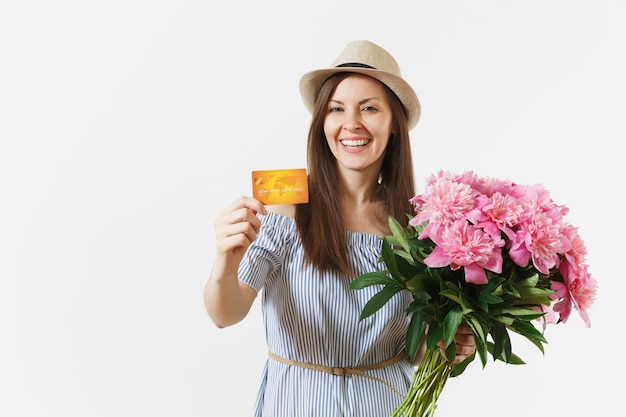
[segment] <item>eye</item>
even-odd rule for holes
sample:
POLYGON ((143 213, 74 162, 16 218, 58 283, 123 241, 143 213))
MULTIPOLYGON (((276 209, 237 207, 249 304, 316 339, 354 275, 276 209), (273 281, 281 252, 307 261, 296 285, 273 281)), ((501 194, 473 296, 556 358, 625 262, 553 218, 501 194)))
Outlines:
POLYGON ((368 105, 361 107, 361 111, 368 112, 373 112, 377 111, 377 108, 373 106, 369 105, 368 105))
POLYGON ((343 110, 341 107, 333 106, 335 107, 330 107, 329 109, 329 113, 344 111, 343 110))

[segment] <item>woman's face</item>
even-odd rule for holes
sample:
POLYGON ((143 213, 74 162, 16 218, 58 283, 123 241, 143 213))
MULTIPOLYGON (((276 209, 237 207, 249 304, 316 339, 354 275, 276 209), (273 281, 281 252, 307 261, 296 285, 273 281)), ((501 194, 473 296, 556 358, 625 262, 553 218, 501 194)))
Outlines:
POLYGON ((392 132, 392 112, 386 91, 380 82, 370 77, 361 75, 351 75, 340 82, 330 98, 324 122, 324 132, 329 146, 338 163, 340 171, 351 170, 369 170, 374 175, 378 175, 382 162, 385 150, 392 132))

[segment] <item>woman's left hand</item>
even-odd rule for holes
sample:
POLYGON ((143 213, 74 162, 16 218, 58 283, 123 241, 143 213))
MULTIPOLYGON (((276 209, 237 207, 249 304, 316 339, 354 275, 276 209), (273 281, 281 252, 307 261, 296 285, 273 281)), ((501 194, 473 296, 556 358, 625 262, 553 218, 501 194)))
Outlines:
MULTIPOLYGON (((460 363, 473 354, 476 350, 476 346, 472 330, 466 324, 460 324, 455 335, 456 351, 456 355, 453 361, 456 364, 460 363)), ((443 340, 438 343, 442 354, 445 358, 445 344, 443 340)))

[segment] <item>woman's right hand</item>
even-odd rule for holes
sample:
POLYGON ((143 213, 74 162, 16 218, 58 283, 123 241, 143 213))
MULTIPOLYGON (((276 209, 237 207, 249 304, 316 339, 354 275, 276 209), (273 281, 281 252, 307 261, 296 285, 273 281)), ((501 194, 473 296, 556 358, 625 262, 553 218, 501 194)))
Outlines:
POLYGON ((214 223, 214 227, 216 236, 216 245, 217 255, 216 268, 220 264, 220 271, 217 275, 230 275, 236 272, 243 255, 251 243, 255 240, 260 228, 260 220, 257 216, 257 212, 265 216, 267 213, 265 206, 258 200, 251 197, 243 196, 234 201, 220 212, 214 223))
POLYGON ((240 258, 254 240, 261 226, 261 222, 257 216, 257 212, 264 215, 268 213, 264 205, 259 200, 249 197, 244 196, 237 199, 221 211, 214 223, 217 251, 221 255, 227 255, 231 254, 240 258))
POLYGON ((209 315, 218 327, 226 327, 241 321, 247 314, 256 296, 256 291, 251 287, 239 281, 237 275, 239 266, 244 254, 259 232, 261 223, 256 213, 267 215, 266 207, 259 201, 250 197, 240 197, 220 212, 214 223, 216 238, 216 258, 204 291, 204 302, 209 315))

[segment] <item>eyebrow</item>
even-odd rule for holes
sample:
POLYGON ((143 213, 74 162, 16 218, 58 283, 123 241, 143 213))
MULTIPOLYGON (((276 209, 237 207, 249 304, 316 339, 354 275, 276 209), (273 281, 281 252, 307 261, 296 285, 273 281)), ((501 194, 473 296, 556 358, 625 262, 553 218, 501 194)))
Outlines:
MULTIPOLYGON (((360 105, 369 101, 381 101, 382 99, 375 97, 370 97, 361 100, 357 103, 360 105)), ((330 99, 329 102, 332 102, 340 104, 346 104, 342 102, 342 101, 334 99, 330 99)))

